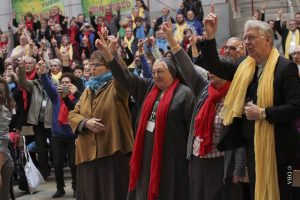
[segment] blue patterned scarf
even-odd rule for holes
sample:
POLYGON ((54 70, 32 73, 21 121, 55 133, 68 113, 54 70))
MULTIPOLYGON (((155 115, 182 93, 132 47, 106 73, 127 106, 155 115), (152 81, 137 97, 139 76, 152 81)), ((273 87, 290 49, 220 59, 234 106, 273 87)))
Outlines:
POLYGON ((112 73, 111 72, 107 72, 103 74, 98 76, 92 77, 88 80, 87 84, 87 88, 89 88, 95 92, 97 92, 100 87, 110 80, 113 79, 112 73))

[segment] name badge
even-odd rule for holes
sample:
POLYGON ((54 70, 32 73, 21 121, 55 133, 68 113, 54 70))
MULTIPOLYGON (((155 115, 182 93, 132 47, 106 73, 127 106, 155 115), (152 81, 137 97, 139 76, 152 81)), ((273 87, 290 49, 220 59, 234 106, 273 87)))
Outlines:
POLYGON ((153 132, 153 131, 155 127, 155 123, 151 121, 148 121, 146 128, 147 131, 152 132, 153 132))
POLYGON ((44 99, 42 102, 42 107, 46 107, 47 103, 46 99, 45 101, 44 99))
POLYGON ((16 114, 16 110, 17 109, 13 108, 12 113, 12 115, 15 115, 16 114))

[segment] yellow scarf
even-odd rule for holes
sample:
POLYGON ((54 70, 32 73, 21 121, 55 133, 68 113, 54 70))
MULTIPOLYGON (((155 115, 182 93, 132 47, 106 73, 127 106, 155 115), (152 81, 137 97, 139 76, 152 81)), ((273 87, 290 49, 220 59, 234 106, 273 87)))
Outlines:
MULTIPOLYGON (((289 31, 285 44, 285 58, 289 59, 290 43, 291 45, 292 37, 292 33, 293 32, 289 31)), ((296 45, 299 45, 300 43, 300 36, 298 28, 295 33, 296 33, 296 45)))
MULTIPOLYGON (((277 169, 275 149, 275 140, 274 125, 269 123, 267 120, 255 120, 255 127, 254 144, 256 176, 255 195, 255 200, 278 200, 280 199, 278 183, 277 169)), ((241 117, 243 113, 247 88, 254 76, 256 63, 254 59, 248 56, 239 66, 235 74, 229 90, 225 99, 223 108, 221 114, 224 124, 228 125, 232 123, 234 117, 241 117)), ((273 106, 274 87, 273 89, 275 67, 278 60, 279 54, 277 49, 273 48, 264 67, 264 69, 258 83, 257 96, 257 105, 262 108, 271 107, 273 106)))
POLYGON ((144 19, 145 18, 144 9, 142 6, 140 9, 139 7, 139 16, 143 18, 144 19))
POLYGON ((174 36, 175 40, 179 43, 181 42, 183 38, 183 34, 184 30, 188 27, 188 25, 185 21, 183 25, 176 24, 176 32, 175 30, 174 36))
POLYGON ((130 50, 131 51, 132 51, 131 46, 132 48, 132 42, 134 41, 134 37, 132 34, 132 36, 129 41, 125 35, 124 40, 124 41, 127 45, 130 50))
POLYGON ((60 71, 59 73, 55 75, 56 74, 51 73, 52 78, 57 81, 59 82, 60 77, 62 76, 62 72, 60 71))

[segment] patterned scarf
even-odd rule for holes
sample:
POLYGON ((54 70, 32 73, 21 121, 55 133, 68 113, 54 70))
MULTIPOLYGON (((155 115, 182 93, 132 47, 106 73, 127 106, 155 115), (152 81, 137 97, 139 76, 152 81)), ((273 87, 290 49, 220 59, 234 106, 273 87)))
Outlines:
POLYGON ((111 72, 107 72, 103 74, 98 76, 92 77, 88 80, 87 84, 87 88, 89 88, 95 92, 96 93, 100 87, 110 80, 114 79, 113 78, 113 77, 111 72))

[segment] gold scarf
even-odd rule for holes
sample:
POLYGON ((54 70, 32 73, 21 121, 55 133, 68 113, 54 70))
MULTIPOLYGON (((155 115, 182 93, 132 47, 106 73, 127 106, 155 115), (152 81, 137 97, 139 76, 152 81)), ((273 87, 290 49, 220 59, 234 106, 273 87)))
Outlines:
POLYGON ((129 41, 128 39, 125 35, 124 40, 124 41, 127 45, 131 52, 132 52, 131 46, 132 48, 132 43, 134 40, 134 36, 132 35, 129 41))
POLYGON ((183 34, 184 30, 188 27, 188 25, 185 21, 184 24, 181 25, 177 24, 176 25, 176 30, 174 34, 174 36, 175 40, 179 43, 181 42, 183 38, 183 34))
MULTIPOLYGON (((285 58, 289 59, 290 43, 291 45, 292 37, 292 33, 293 32, 289 31, 285 44, 285 58)), ((296 34, 296 45, 299 45, 300 43, 300 36, 298 28, 295 32, 296 34)))
MULTIPOLYGON (((267 120, 256 120, 255 123, 254 146, 255 158, 256 180, 255 191, 255 200, 279 200, 280 198, 279 191, 275 147, 275 140, 274 125, 269 123, 267 120)), ((248 56, 239 66, 235 74, 229 90, 225 99, 223 108, 221 114, 224 124, 228 125, 232 123, 234 117, 241 117, 243 113, 247 88, 254 76, 256 63, 254 59, 248 56)), ((264 67, 264 69, 258 83, 257 96, 257 105, 262 108, 271 107, 273 106, 274 87, 273 89, 275 67, 278 60, 279 54, 278 49, 273 48, 264 67)))
POLYGON ((56 74, 51 73, 52 78, 57 81, 59 82, 60 77, 62 76, 62 72, 60 71, 59 73, 55 75, 56 74))
POLYGON ((143 18, 144 19, 145 18, 144 9, 142 6, 140 9, 139 7, 139 16, 143 18))

